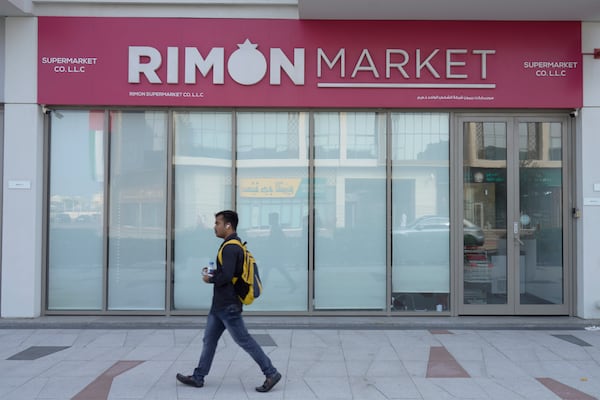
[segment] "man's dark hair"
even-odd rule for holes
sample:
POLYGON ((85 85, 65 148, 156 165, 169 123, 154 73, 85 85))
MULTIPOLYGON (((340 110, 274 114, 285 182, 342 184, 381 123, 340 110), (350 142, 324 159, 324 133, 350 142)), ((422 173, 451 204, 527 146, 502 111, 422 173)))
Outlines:
POLYGON ((230 223, 234 231, 237 230, 237 226, 239 221, 238 215, 235 211, 229 210, 223 210, 215 214, 215 217, 223 216, 222 217, 225 223, 230 223))

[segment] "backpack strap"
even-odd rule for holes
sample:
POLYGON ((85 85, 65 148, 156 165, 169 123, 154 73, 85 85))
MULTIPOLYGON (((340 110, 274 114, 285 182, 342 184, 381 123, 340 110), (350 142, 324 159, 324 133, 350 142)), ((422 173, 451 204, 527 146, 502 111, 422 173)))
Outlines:
MULTIPOLYGON (((219 249, 218 251, 217 258, 218 263, 222 266, 223 260, 223 255, 222 255, 224 247, 229 244, 235 244, 241 247, 244 252, 244 257, 245 255, 245 250, 244 246, 247 242, 242 243, 239 239, 230 239, 222 244, 219 249)), ((233 280, 234 284, 238 277, 234 275, 233 280)), ((239 271, 235 271, 236 273, 239 271)))

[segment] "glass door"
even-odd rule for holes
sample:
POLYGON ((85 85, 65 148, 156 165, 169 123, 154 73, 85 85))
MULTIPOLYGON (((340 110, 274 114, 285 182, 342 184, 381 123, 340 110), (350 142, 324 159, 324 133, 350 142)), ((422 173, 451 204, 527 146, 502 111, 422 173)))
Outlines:
POLYGON ((463 265, 459 274, 460 290, 460 314, 568 314, 566 290, 565 249, 564 177, 566 164, 563 160, 567 121, 563 118, 492 118, 461 118, 463 171, 462 188, 463 201, 462 226, 463 265))
POLYGON ((565 162, 564 162, 567 122, 563 120, 546 120, 518 119, 516 122, 518 130, 518 177, 519 181, 518 200, 518 218, 513 223, 519 250, 519 273, 517 277, 519 292, 517 307, 519 313, 535 313, 541 311, 567 313, 566 278, 565 236, 568 214, 565 210, 565 192, 565 162))

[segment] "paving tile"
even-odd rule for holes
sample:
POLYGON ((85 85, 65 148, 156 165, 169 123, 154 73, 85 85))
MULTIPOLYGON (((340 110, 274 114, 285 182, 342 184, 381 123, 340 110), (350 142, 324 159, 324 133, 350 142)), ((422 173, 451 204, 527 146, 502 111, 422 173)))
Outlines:
POLYGON ((524 366, 530 376, 537 377, 568 377, 579 378, 585 375, 585 371, 581 370, 577 365, 571 362, 567 361, 545 361, 540 363, 540 372, 536 373, 535 374, 528 369, 524 366))
POLYGON ((14 361, 0 360, 0 376, 9 378, 20 377, 35 377, 45 373, 54 366, 55 362, 46 358, 42 358, 37 360, 31 361, 24 360, 20 361, 18 360, 14 361))
POLYGON ((458 361, 460 362, 468 360, 475 361, 482 361, 483 357, 482 346, 468 344, 458 343, 445 343, 444 346, 454 357, 458 361))
POLYGON ((38 376, 51 378, 56 377, 68 377, 72 379, 74 378, 89 377, 94 377, 99 375, 114 363, 111 361, 73 361, 63 360, 54 364, 44 372, 38 376))
POLYGON ((192 343, 198 336, 202 337, 200 330, 186 329, 176 329, 178 330, 173 330, 175 345, 188 345, 192 343))
POLYGON ((484 395, 484 398, 488 398, 492 400, 530 400, 534 399, 537 400, 537 398, 531 398, 523 396, 519 394, 517 388, 511 387, 507 387, 502 385, 497 381, 492 379, 480 377, 473 377, 472 382, 478 385, 484 395))
POLYGON ((352 380, 357 377, 361 377, 366 376, 369 369, 370 364, 362 360, 346 360, 345 363, 347 374, 352 380))
POLYGON ((402 361, 398 360, 392 361, 384 360, 382 361, 376 360, 371 362, 367 370, 365 375, 368 377, 404 377, 408 376, 408 372, 405 367, 402 361))
POLYGON ((553 336, 557 338, 568 342, 579 346, 580 346, 588 347, 592 345, 581 339, 580 339, 573 335, 567 334, 555 334, 551 336, 553 336))
POLYGON ((472 379, 442 378, 429 379, 430 383, 436 386, 452 396, 452 398, 461 399, 472 399, 477 400, 489 398, 488 394, 484 391, 478 383, 472 379))
POLYGON ((487 372, 487 376, 491 378, 502 379, 520 378, 528 375, 519 365, 513 362, 500 353, 496 349, 490 348, 482 349, 483 353, 485 368, 487 372))
POLYGON ((277 344, 272 337, 268 334, 252 334, 252 336, 260 346, 272 346, 276 348, 277 344))
POLYGON ((503 399, 498 399, 501 400, 509 399, 542 400, 557 400, 557 397, 537 381, 533 378, 524 376, 512 377, 509 379, 492 379, 499 386, 507 390, 511 395, 503 399))
POLYGON ((373 380, 368 378, 361 379, 350 380, 350 388, 352 395, 351 399, 385 400, 389 399, 377 386, 373 380))
POLYGON ((72 346, 78 338, 79 330, 69 330, 65 331, 59 330, 37 330, 22 343, 25 346, 72 346))
MULTIPOLYGON (((239 378, 235 377, 226 377, 221 381, 220 385, 212 398, 216 400, 230 400, 243 398, 248 397, 246 393, 250 393, 250 386, 248 386, 248 390, 246 390, 244 384, 239 378)), ((203 395, 203 393, 198 393, 196 397, 197 399, 199 395, 203 395)))
POLYGON ((161 346, 166 347, 170 347, 175 345, 175 339, 172 330, 159 330, 151 333, 145 336, 137 345, 142 346, 155 347, 159 347, 161 346))
POLYGON ((126 333, 125 339, 123 345, 128 346, 136 346, 143 342, 146 338, 155 333, 155 330, 140 329, 138 330, 129 330, 125 331, 126 333))
POLYGON ((421 399, 421 396, 416 386, 410 377, 375 377, 368 380, 374 387, 388 399, 421 399))
POLYGON ((332 344, 332 342, 337 345, 339 343, 339 339, 337 335, 327 334, 320 332, 319 333, 310 331, 295 331, 292 336, 291 341, 291 346, 295 348, 325 348, 332 344))
MULTIPOLYGON (((111 388, 110 392, 110 396, 129 398, 145 398, 156 386, 156 382, 160 381, 172 364, 171 362, 165 361, 148 361, 140 362, 130 362, 125 366, 129 369, 119 371, 113 376, 111 388)), ((173 383, 174 374, 171 374, 169 381, 173 383)), ((174 383, 170 388, 174 390, 174 383)))
POLYGON ((290 359, 286 366, 286 376, 290 377, 292 376, 296 377, 303 378, 307 372, 311 370, 315 365, 319 363, 319 361, 311 360, 292 360, 290 359))
POLYGON ((392 344, 393 347, 397 356, 403 361, 407 360, 414 361, 427 361, 429 358, 430 347, 432 346, 422 344, 414 345, 406 345, 404 344, 400 345, 396 345, 392 344))
POLYGON ((27 393, 27 396, 23 395, 20 399, 29 398, 34 398, 37 394, 47 379, 42 379, 27 377, 11 377, 0 375, 0 399, 5 399, 9 397, 13 398, 17 398, 15 392, 23 393, 23 394, 27 393), (27 392, 20 390, 22 388, 28 388, 27 392))
POLYGON ((460 365, 463 367, 470 377, 475 378, 488 378, 488 372, 486 368, 485 362, 482 360, 460 360, 460 365))
POLYGON ((133 350, 133 348, 123 347, 116 347, 96 346, 90 345, 85 347, 77 348, 71 347, 69 353, 65 355, 64 360, 77 361, 75 360, 88 361, 116 361, 122 359, 133 350))
POLYGON ((348 347, 343 350, 345 360, 353 360, 370 361, 375 359, 378 353, 377 349, 373 348, 374 347, 368 348, 348 347))
POLYGON ((305 378, 295 376, 289 377, 284 376, 283 381, 285 379, 283 387, 280 388, 281 382, 276 386, 277 390, 282 392, 283 398, 287 400, 317 400, 318 398, 304 379, 305 378))
POLYGON ((318 399, 326 399, 330 400, 339 399, 345 400, 352 399, 352 392, 350 386, 349 379, 343 377, 335 378, 337 377, 323 378, 310 378, 308 377, 304 380, 318 399))
POLYGON ((314 363, 308 370, 304 371, 302 376, 306 378, 333 377, 345 377, 349 375, 349 374, 346 368, 346 363, 342 361, 320 361, 314 363))
MULTIPOLYGON (((455 396, 447 390, 446 390, 444 385, 448 382, 448 379, 413 378, 414 385, 423 400, 458 400, 455 396)), ((475 400, 486 400, 485 396, 475 400)), ((458 399, 465 400, 465 397, 458 397, 458 399)))
POLYGON ((571 361, 572 365, 578 368, 581 374, 577 379, 582 379, 594 380, 600 384, 600 364, 595 360, 591 360, 587 361, 571 361))
POLYGON ((95 378, 90 377, 90 381, 83 379, 74 379, 71 377, 49 377, 39 393, 37 399, 51 400, 56 399, 71 399, 84 388, 88 384, 95 378))
POLYGON ((324 350, 320 348, 300 348, 292 347, 290 354, 290 360, 300 360, 298 361, 307 360, 325 360, 345 359, 341 349, 337 349, 333 350, 329 349, 324 350))
POLYGON ((15 354, 8 358, 8 360, 34 360, 66 349, 70 346, 31 346, 26 349, 15 354))
MULTIPOLYGON (((293 330, 287 330, 283 329, 279 330, 275 329, 273 330, 269 330, 268 333, 273 339, 279 348, 290 348, 291 346, 292 336, 294 332, 293 330)), ((250 333, 254 334, 253 332, 250 333)))
MULTIPOLYGON (((128 336, 126 331, 107 331, 99 334, 94 340, 90 342, 89 346, 106 347, 120 347, 125 346, 125 342, 128 336)), ((133 344, 128 347, 130 347, 138 344, 133 344)))
POLYGON ((423 361, 403 360, 402 362, 407 372, 410 377, 414 377, 425 378, 427 373, 428 361, 423 361))

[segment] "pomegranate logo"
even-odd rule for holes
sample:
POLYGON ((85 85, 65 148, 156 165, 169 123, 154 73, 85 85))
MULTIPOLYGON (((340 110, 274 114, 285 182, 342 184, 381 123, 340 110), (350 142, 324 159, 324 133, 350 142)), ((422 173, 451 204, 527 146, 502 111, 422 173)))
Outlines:
POLYGON ((230 76, 238 83, 244 85, 252 85, 258 83, 265 76, 267 69, 267 63, 263 54, 257 50, 257 44, 253 44, 248 39, 242 44, 238 44, 239 49, 232 53, 228 61, 227 67, 230 76))

